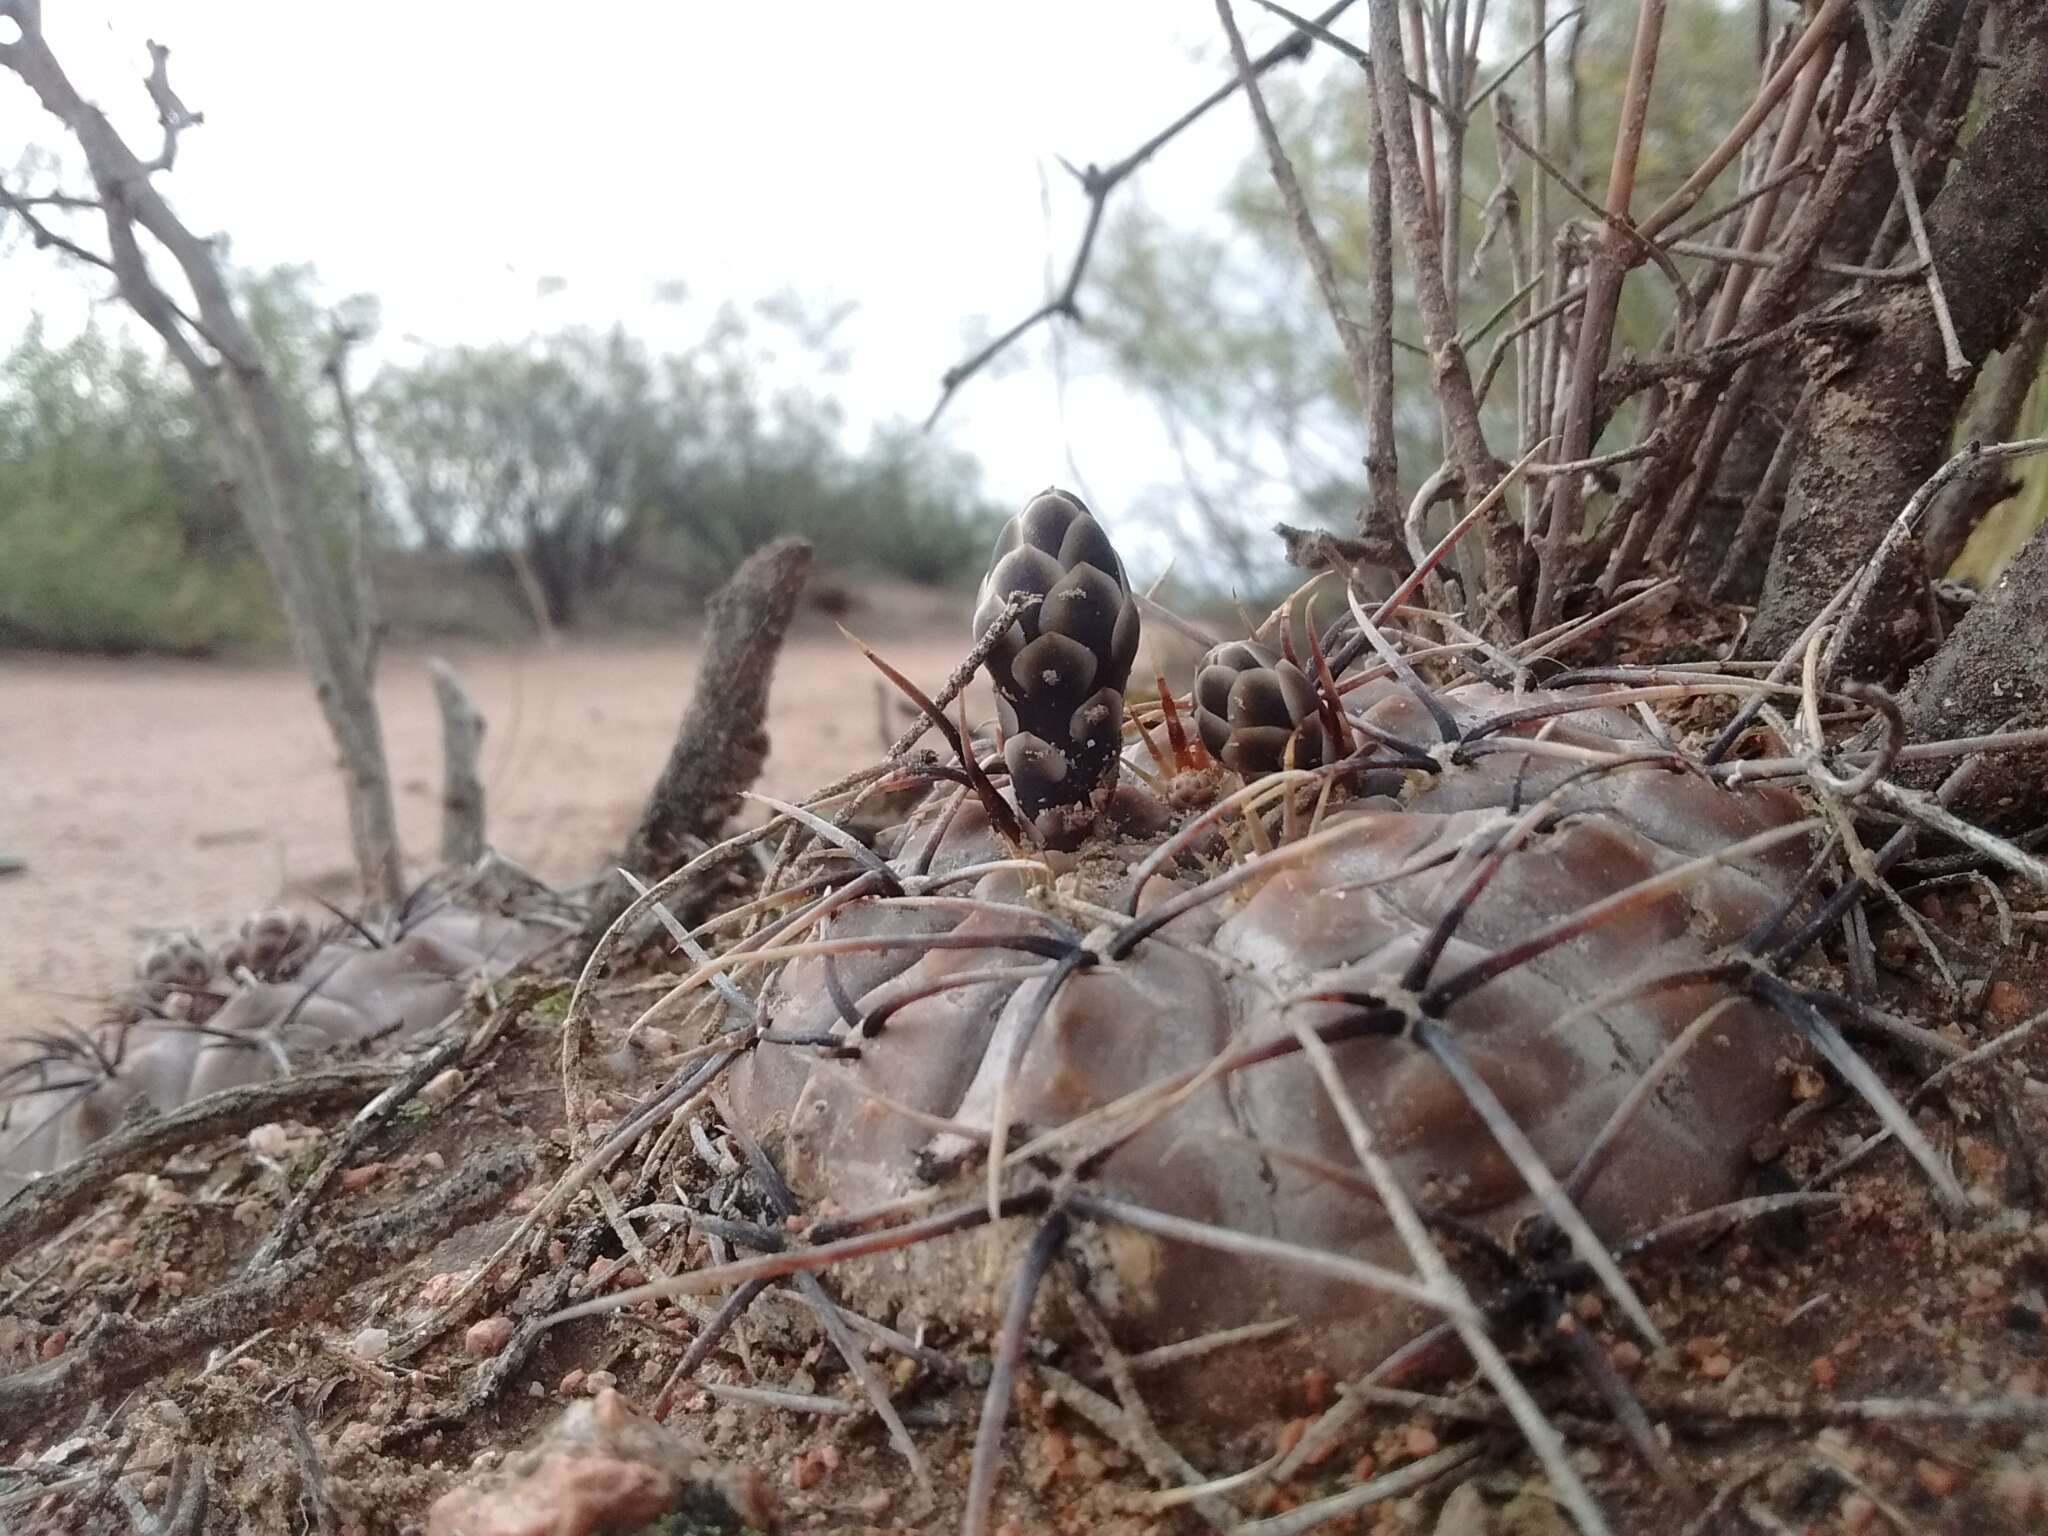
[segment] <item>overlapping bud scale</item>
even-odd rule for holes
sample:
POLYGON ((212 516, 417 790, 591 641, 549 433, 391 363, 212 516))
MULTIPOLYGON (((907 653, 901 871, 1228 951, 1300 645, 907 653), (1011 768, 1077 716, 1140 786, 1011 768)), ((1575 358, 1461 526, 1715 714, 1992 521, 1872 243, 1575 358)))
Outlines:
POLYGON ((990 570, 982 584, 973 621, 977 637, 996 621, 1014 595, 1040 597, 994 646, 986 667, 995 689, 1004 736, 1004 758, 1021 809, 1050 845, 1072 847, 1085 837, 1118 781, 1126 684, 1139 640, 1139 615, 1120 560, 1102 527, 1077 497, 1049 488, 1006 524, 997 540, 990 570))
POLYGON ((1313 683, 1298 666, 1267 647, 1250 641, 1233 641, 1211 649, 1197 674, 1194 692, 1196 723, 1205 746, 1223 764, 1249 780, 1288 767, 1313 768, 1332 758, 1313 683))

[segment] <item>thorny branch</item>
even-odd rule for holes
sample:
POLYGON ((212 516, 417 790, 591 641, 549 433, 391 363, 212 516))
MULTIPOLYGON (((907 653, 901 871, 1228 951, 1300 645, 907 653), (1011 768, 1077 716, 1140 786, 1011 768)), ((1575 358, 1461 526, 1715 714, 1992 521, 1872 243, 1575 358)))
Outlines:
MULTIPOLYGON (((962 386, 1021 337, 1040 324, 1055 318, 1081 321, 1078 299, 1109 199, 1119 187, 1166 145, 1237 90, 1245 75, 1219 87, 1120 160, 1105 168, 1092 162, 1078 171, 1069 166, 1089 204, 1081 236, 1059 292, 972 354, 944 372, 940 397, 924 425, 929 431, 962 386)), ((1297 30, 1252 61, 1249 72, 1254 78, 1283 62, 1304 58, 1311 42, 1307 31, 1297 30)), ((1324 25, 1342 15, 1355 0, 1338 0, 1316 19, 1324 25)))

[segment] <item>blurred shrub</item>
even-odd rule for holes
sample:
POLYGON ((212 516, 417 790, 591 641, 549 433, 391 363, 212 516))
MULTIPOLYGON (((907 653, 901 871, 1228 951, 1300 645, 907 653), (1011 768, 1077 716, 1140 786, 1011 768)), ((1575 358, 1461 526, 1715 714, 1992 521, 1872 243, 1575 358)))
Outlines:
MULTIPOLYGON (((677 355, 655 355, 625 333, 573 330, 520 343, 442 350, 379 371, 358 402, 379 524, 371 529, 384 623, 396 638, 529 635, 535 606, 555 625, 671 621, 719 585, 753 548, 789 532, 812 538, 825 565, 938 583, 974 573, 1001 518, 982 498, 974 462, 902 427, 881 428, 855 450, 838 404, 817 386, 833 369, 819 353, 830 331, 787 299, 763 306, 760 316, 797 334, 796 357, 785 358, 735 310, 722 311, 698 344, 677 355)), ((210 455, 200 410, 185 380, 150 351, 92 328, 54 347, 37 324, 0 364, 0 645, 197 654, 281 643, 285 628, 269 583, 210 455)), ((337 557, 358 490, 321 371, 335 326, 307 268, 280 268, 240 279, 246 311, 311 455, 317 501, 331 511, 337 557)))
POLYGON ((283 634, 278 609, 212 464, 187 390, 147 354, 91 328, 60 346, 50 346, 38 325, 0 363, 0 638, 14 644, 71 649, 196 653, 274 642, 283 634))
POLYGON ((981 497, 974 463, 904 428, 880 428, 862 451, 847 447, 843 413, 813 382, 831 370, 805 346, 792 385, 771 382, 778 359, 741 316, 728 308, 699 344, 678 355, 654 356, 622 331, 570 330, 524 342, 447 350, 380 372, 364 399, 372 449, 403 536, 427 551, 499 554, 512 563, 553 625, 572 626, 628 573, 661 572, 683 596, 707 594, 759 545, 790 532, 811 538, 826 565, 883 571, 926 583, 960 578, 977 568, 999 519, 981 497))

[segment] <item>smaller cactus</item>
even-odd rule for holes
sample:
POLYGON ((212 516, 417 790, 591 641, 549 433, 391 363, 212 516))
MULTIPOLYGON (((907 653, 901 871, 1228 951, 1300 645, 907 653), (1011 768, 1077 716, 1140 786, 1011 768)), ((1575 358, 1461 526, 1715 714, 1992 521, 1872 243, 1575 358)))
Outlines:
POLYGON ((1237 641, 1217 646, 1206 655, 1195 682, 1194 699, 1197 727, 1211 754, 1248 780, 1289 766, 1289 745, 1292 741, 1292 767, 1314 768, 1333 758, 1312 682, 1296 664, 1255 642, 1237 641))
POLYGON ((252 913, 242 921, 235 936, 222 946, 219 957, 222 969, 231 977, 245 970, 260 981, 285 981, 298 973, 315 949, 315 936, 310 923, 302 916, 284 908, 266 908, 252 913))
POLYGON ((161 1004, 175 996, 207 987, 217 975, 214 957, 195 933, 185 930, 167 933, 152 941, 138 956, 135 969, 143 994, 153 1003, 161 1004))
POLYGON ((1077 497, 1049 488, 1006 524, 996 542, 991 569, 983 581, 973 621, 978 636, 996 621, 1013 595, 1038 595, 1042 603, 1022 614, 988 656, 987 669, 997 694, 1004 735, 1004 757, 1020 807, 1050 846, 1071 848, 1084 839, 1117 785, 1126 685, 1139 640, 1139 615, 1118 555, 1100 525, 1077 497))

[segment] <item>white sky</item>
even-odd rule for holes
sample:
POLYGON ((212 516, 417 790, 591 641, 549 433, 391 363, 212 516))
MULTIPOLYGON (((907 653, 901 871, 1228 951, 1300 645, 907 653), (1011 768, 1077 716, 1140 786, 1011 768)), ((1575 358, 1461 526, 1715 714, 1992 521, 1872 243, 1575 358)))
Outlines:
MULTIPOLYGON (((165 189, 194 228, 230 231, 239 263, 314 262, 331 297, 366 289, 383 299, 386 347, 510 339, 568 324, 623 323, 657 348, 691 340, 705 313, 654 303, 656 284, 681 279, 697 303, 748 302, 784 289, 861 306, 840 334, 852 366, 833 386, 858 420, 924 416, 976 317, 999 329, 1037 303, 1070 254, 1085 203, 1054 157, 1112 162, 1221 79, 1221 46, 1212 0, 900 0, 556 5, 439 0, 316 5, 265 0, 52 0, 45 28, 75 82, 147 153, 157 135, 142 84, 147 36, 170 44, 172 83, 207 123, 187 134, 165 189), (540 279, 566 279, 561 291, 542 298, 540 279)), ((1071 378, 1063 407, 1042 336, 1003 377, 980 377, 953 402, 944 431, 985 463, 989 492, 1005 503, 1075 474, 1111 519, 1147 485, 1177 477, 1151 410, 1104 377, 1071 378)), ((1168 149, 1128 188, 1172 218, 1201 219, 1253 139, 1244 104, 1232 99, 1168 149)), ((24 248, 0 264, 0 337, 37 311, 73 324, 103 281, 24 248)), ((0 76, 0 167, 24 144, 57 145, 61 135, 12 76, 0 76)), ((1239 16, 1254 52, 1279 35, 1279 26, 1246 0, 1239 16)))

